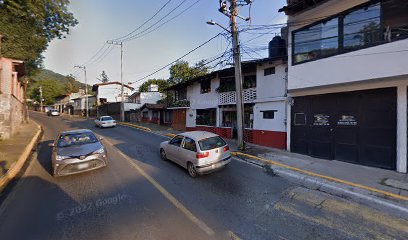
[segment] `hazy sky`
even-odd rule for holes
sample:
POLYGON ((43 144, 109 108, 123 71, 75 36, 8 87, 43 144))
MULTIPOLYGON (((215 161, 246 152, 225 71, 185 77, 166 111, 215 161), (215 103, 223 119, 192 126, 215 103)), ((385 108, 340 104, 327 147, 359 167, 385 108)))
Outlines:
MULTIPOLYGON (((133 0, 72 0, 70 7, 79 23, 65 39, 57 39, 52 42, 45 54, 45 67, 56 72, 66 75, 74 74, 80 81, 84 82, 84 73, 72 66, 86 64, 88 85, 100 82, 96 79, 104 69, 111 81, 120 81, 120 48, 116 47, 111 51, 105 51, 106 47, 95 57, 91 59, 107 40, 114 39, 126 35, 134 30, 151 17, 169 0, 153 0, 149 1, 133 0), (109 53, 106 57, 101 58, 104 54, 109 53)), ((149 34, 133 40, 124 42, 123 78, 125 83, 136 81, 175 60, 217 34, 223 29, 216 26, 207 25, 205 22, 212 19, 218 23, 227 27, 229 23, 227 17, 218 12, 219 0, 173 0, 154 18, 134 33, 140 33, 166 15, 173 9, 180 5, 174 12, 157 24, 152 29, 181 12, 196 2, 198 2, 178 17, 149 34)), ((251 9, 251 25, 258 25, 282 23, 286 20, 284 13, 278 13, 278 9, 285 5, 286 0, 254 0, 251 9)), ((183 59, 193 64, 202 59, 209 59, 224 52, 228 45, 226 39, 221 36, 183 59)), ((240 38, 243 45, 254 50, 265 47, 275 34, 269 30, 242 32, 240 38)), ((244 59, 267 57, 267 50, 255 53, 248 50, 242 54, 244 59)), ((166 78, 170 75, 167 68, 148 78, 166 78)), ((249 6, 240 8, 240 15, 247 17, 249 13, 249 6)), ((243 21, 239 20, 241 29, 250 26, 243 21)), ((143 81, 139 81, 132 86, 137 87, 143 81)), ((208 65, 214 65, 220 61, 215 61, 208 65)))

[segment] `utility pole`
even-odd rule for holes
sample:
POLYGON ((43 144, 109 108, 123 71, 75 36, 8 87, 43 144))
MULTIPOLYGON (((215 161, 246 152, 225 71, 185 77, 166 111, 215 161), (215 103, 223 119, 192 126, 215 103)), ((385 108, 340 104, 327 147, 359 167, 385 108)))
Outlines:
POLYGON ((43 101, 42 90, 42 86, 39 87, 40 97, 40 112, 43 112, 43 101))
POLYGON ((84 71, 85 81, 85 99, 86 111, 86 115, 87 119, 89 116, 89 112, 88 95, 88 88, 87 81, 86 66, 81 66, 77 65, 73 67, 78 68, 79 68, 83 70, 84 71))
POLYGON ((123 75, 123 42, 111 41, 107 41, 108 45, 109 44, 120 46, 121 50, 120 58, 121 64, 121 71, 120 75, 121 81, 121 97, 120 114, 120 121, 124 122, 125 121, 124 106, 124 92, 123 75))
MULTIPOLYGON (((220 1, 220 7, 219 11, 230 18, 230 26, 231 28, 230 33, 232 34, 233 50, 233 55, 235 71, 236 98, 237 124, 238 145, 241 150, 245 150, 245 146, 244 135, 245 131, 244 124, 244 113, 243 90, 243 84, 241 64, 241 57, 240 50, 239 35, 236 20, 237 17, 247 21, 251 19, 241 17, 238 13, 237 4, 238 6, 237 0, 229 0, 230 4, 229 10, 227 6, 227 1, 220 1)), ((241 3, 239 5, 241 6, 251 4, 253 0, 244 0, 245 4, 241 3)))

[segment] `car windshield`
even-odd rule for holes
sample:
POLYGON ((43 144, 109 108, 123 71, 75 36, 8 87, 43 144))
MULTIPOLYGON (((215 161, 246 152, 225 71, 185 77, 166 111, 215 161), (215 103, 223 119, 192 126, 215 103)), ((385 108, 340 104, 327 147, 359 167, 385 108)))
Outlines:
POLYGON ((80 145, 98 142, 98 140, 94 134, 90 132, 85 132, 83 133, 77 133, 61 135, 59 139, 58 140, 58 147, 67 147, 76 145, 80 145))
POLYGON ((104 117, 103 116, 102 121, 108 121, 113 120, 112 117, 104 117))
POLYGON ((209 150, 221 147, 226 145, 226 143, 221 137, 217 136, 215 137, 213 137, 205 139, 198 141, 200 148, 203 151, 209 150))

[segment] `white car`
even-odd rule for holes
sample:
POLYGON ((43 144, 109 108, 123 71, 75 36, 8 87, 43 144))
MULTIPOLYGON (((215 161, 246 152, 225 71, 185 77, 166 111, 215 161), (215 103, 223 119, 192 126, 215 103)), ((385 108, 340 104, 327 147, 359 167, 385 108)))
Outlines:
POLYGON ((114 127, 116 126, 116 122, 112 117, 108 116, 101 116, 95 120, 95 126, 98 127, 103 128, 110 127, 114 127))
POLYGON ((60 114, 58 110, 54 109, 50 109, 47 113, 48 116, 59 116, 60 114))
POLYGON ((194 178, 199 175, 211 172, 219 169, 227 165, 231 160, 231 153, 228 144, 219 136, 210 132, 200 131, 191 131, 193 132, 188 132, 177 135, 169 141, 162 142, 160 145, 160 155, 163 160, 170 160, 178 164, 187 169, 190 176, 194 178))

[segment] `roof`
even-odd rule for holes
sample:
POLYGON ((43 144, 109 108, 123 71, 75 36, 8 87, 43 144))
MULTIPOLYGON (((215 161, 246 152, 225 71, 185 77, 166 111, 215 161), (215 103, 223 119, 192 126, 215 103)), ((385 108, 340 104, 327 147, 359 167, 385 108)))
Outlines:
POLYGON ((178 135, 180 135, 191 138, 192 139, 197 141, 200 140, 204 139, 218 136, 216 134, 204 131, 191 131, 189 132, 185 132, 178 135))
MULTIPOLYGON (((199 82, 215 78, 217 74, 221 75, 221 77, 233 76, 235 72, 234 66, 229 68, 227 68, 209 73, 205 75, 193 78, 190 79, 184 82, 173 85, 165 89, 166 90, 174 90, 189 86, 195 82, 199 82)), ((278 60, 282 60, 282 57, 278 57, 276 58, 265 58, 242 62, 242 71, 243 73, 247 73, 257 71, 254 68, 257 64, 271 62, 278 60)))
MULTIPOLYGON (((73 98, 70 100, 76 100, 86 98, 86 95, 82 95, 84 96, 75 97, 77 98, 73 98)), ((88 93, 88 98, 95 97, 97 96, 89 95, 88 93)))
POLYGON ((312 0, 314 1, 306 0, 293 0, 285 6, 278 10, 278 12, 285 12, 286 15, 293 15, 303 11, 307 9, 312 8, 316 5, 320 4, 325 1, 330 1, 328 0, 312 0))
POLYGON ((89 133, 89 132, 93 133, 91 130, 87 129, 78 129, 74 130, 64 131, 60 134, 65 134, 80 133, 89 133))
POLYGON ((149 109, 155 110, 159 110, 166 109, 166 105, 164 104, 155 104, 145 103, 140 109, 140 111, 146 108, 149 109))
MULTIPOLYGON (((119 82, 106 82, 108 83, 104 83, 94 84, 92 88, 93 91, 97 91, 97 89, 99 86, 112 85, 112 84, 119 85, 123 85, 119 82)), ((129 85, 125 84, 124 85, 123 83, 124 87, 126 87, 133 91, 135 89, 129 85)))

